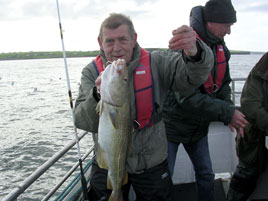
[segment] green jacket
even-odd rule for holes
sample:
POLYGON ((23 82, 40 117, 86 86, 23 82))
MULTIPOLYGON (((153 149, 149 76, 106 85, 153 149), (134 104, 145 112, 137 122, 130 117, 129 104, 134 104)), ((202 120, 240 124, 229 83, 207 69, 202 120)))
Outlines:
MULTIPOLYGON (((228 62, 230 57, 229 51, 225 44, 224 40, 220 40, 208 32, 204 23, 203 22, 202 6, 197 6, 192 9, 191 14, 190 23, 193 28, 203 40, 212 50, 215 58, 216 58, 217 46, 220 44, 223 46, 227 64, 225 74, 222 82, 222 86, 216 91, 211 94, 207 94, 203 84, 195 89, 191 89, 183 93, 179 92, 170 91, 164 103, 163 116, 166 125, 167 139, 170 141, 180 143, 188 143, 195 142, 207 135, 210 122, 215 121, 220 121, 226 124, 230 124, 235 109, 231 100, 231 90, 229 85, 231 81, 228 62)), ((216 70, 216 59, 214 61, 214 65, 211 71, 213 78, 215 78, 216 70)))
POLYGON ((236 138, 237 146, 237 153, 239 160, 248 165, 253 166, 257 166, 260 171, 263 167, 264 158, 267 151, 265 147, 265 136, 268 136, 268 53, 266 53, 260 60, 252 70, 249 75, 244 85, 241 97, 241 106, 242 112, 246 115, 246 119, 250 122, 249 123, 244 130, 245 138, 236 138))
MULTIPOLYGON (((199 62, 194 62, 183 54, 155 51, 151 53, 151 67, 154 80, 154 95, 155 115, 161 114, 162 108, 162 102, 171 84, 172 78, 175 77, 173 88, 173 90, 180 91, 198 86, 205 81, 212 66, 213 62, 213 58, 211 50, 202 42, 198 41, 201 48, 201 58, 199 62)), ((167 157, 167 141, 163 122, 162 120, 151 127, 143 129, 139 131, 135 130, 133 135, 131 151, 128 157, 127 164, 127 171, 131 173, 139 173, 148 168, 154 167, 164 161, 167 157)), ((95 110, 97 102, 93 96, 93 89, 97 75, 97 73, 92 62, 82 70, 81 84, 79 90, 79 94, 75 104, 75 123, 78 128, 94 133, 98 133, 98 124, 99 118, 95 110)), ((133 75, 134 69, 139 65, 140 49, 138 43, 135 48, 131 62, 128 66, 130 82, 131 98, 131 114, 134 121, 136 118, 136 112, 135 97, 133 81, 133 75)), ((102 51, 100 53, 104 64, 107 62, 102 51)))

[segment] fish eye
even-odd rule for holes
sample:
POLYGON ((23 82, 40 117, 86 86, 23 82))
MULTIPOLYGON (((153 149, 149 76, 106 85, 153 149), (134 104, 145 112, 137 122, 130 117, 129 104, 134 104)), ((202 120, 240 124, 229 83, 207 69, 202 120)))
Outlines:
POLYGON ((126 83, 128 82, 128 78, 126 77, 124 77, 123 82, 126 83))

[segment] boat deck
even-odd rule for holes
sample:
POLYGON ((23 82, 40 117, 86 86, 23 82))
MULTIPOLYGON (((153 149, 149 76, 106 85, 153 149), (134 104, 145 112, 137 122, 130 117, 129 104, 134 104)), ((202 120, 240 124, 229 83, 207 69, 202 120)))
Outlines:
MULTIPOLYGON (((197 193, 196 184, 195 182, 191 182, 193 183, 179 184, 175 185, 175 200, 188 201, 198 201, 197 193)), ((225 193, 223 184, 221 180, 222 179, 216 179, 214 183, 215 193, 215 197, 217 201, 227 201, 225 193)))
MULTIPOLYGON (((174 200, 177 201, 177 200, 184 201, 198 201, 196 185, 195 181, 190 183, 188 183, 178 184, 174 185, 174 192, 175 190, 174 196, 174 200)), ((227 201, 225 194, 224 187, 221 179, 216 179, 214 183, 215 191, 215 197, 217 201, 227 201)), ((136 201, 135 199, 135 195, 134 193, 130 191, 129 200, 130 201, 136 201)), ((90 200, 94 200, 94 194, 92 190, 90 190, 89 193, 90 200)))

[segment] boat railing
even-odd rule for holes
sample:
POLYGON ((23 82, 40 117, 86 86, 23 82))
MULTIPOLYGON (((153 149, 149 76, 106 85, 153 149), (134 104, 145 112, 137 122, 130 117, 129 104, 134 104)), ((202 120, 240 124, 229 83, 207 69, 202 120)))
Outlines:
MULTIPOLYGON (((63 177, 57 185, 52 189, 51 190, 41 201, 45 201, 49 200, 49 198, 53 196, 56 191, 57 193, 57 191, 63 184, 73 173, 78 167, 79 166, 79 162, 77 162, 63 177)), ((82 158, 82 161, 84 161, 92 152, 94 148, 94 146, 92 146, 85 154, 82 158)))
POLYGON ((242 91, 243 85, 246 80, 246 78, 233 78, 231 84, 231 95, 232 95, 231 97, 234 104, 234 105, 239 107, 240 105, 240 98, 242 91), (239 87, 237 87, 238 83, 236 82, 242 82, 239 87))
MULTIPOLYGON (((35 171, 28 177, 19 185, 10 192, 3 200, 4 201, 13 201, 17 199, 21 194, 25 192, 28 187, 29 187, 53 165, 66 153, 76 144, 76 140, 72 140, 72 141, 55 154, 48 160, 35 171)), ((60 182, 44 197, 42 201, 48 200, 67 179, 69 178, 79 165, 78 161, 66 174, 60 182)), ((80 159, 84 161, 86 157, 88 157, 93 150, 93 147, 87 151, 85 155, 80 159)), ((88 134, 88 132, 83 132, 82 134, 78 136, 78 137, 79 142, 82 138, 88 134)))
MULTIPOLYGON (((72 139, 72 141, 59 151, 56 153, 47 161, 28 177, 19 185, 4 198, 3 201, 13 201, 15 200, 23 193, 41 176, 53 165, 66 153, 75 145, 76 141, 72 139)), ((239 100, 236 98, 240 99, 240 96, 242 92, 243 83, 237 85, 237 82, 245 82, 246 78, 233 78, 231 84, 232 102, 233 100, 234 105, 240 107, 239 100), (238 102, 238 104, 235 103, 238 102)), ((77 168, 79 165, 78 161, 65 175, 57 185, 53 188, 50 191, 42 200, 42 201, 46 201, 53 196, 62 185, 73 173, 77 168)), ((92 147, 91 147, 82 158, 83 162, 92 152, 94 148, 92 147)), ((87 132, 83 132, 82 134, 78 136, 79 141, 86 135, 89 133, 87 132)))

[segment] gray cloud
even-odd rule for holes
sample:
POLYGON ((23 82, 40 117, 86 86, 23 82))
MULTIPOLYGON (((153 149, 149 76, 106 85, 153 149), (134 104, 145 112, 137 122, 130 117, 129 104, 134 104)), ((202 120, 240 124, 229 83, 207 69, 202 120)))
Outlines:
POLYGON ((10 1, 6 0, 1 0, 0 3, 1 7, 0 5, 0 21, 1 19, 5 19, 5 18, 8 14, 10 10, 9 11, 10 5, 10 1))
POLYGON ((23 5, 21 9, 22 9, 22 15, 27 18, 29 17, 40 16, 54 16, 56 13, 56 3, 52 3, 51 1, 42 1, 41 3, 39 2, 33 2, 23 5))
POLYGON ((159 0, 135 0, 135 3, 138 5, 143 5, 147 3, 154 3, 158 1, 159 0))
POLYGON ((235 9, 239 12, 252 12, 263 13, 267 14, 268 12, 268 1, 266 0, 253 0, 255 1, 249 0, 233 0, 233 4, 235 4, 235 9))
POLYGON ((34 17, 36 17, 53 16, 57 14, 56 11, 56 0, 54 4, 50 1, 42 0, 34 1, 34 0, 23 3, 23 0, 11 0, 13 1, 5 0, 1 0, 0 3, 1 7, 0 8, 0 20, 17 20, 26 19, 34 17))
MULTIPOLYGON (((25 0, 0 0, 0 20, 8 20, 27 19, 35 17, 47 17, 49 16, 56 17, 57 14, 56 1, 38 0, 31 0, 23 2, 25 0)), ((64 18, 71 18, 76 19, 80 17, 89 16, 95 17, 102 16, 108 9, 110 5, 114 5, 119 4, 123 2, 122 0, 106 1, 108 0, 91 1, 87 0, 81 1, 71 0, 73 1, 59 1, 60 10, 61 14, 64 18), (79 6, 80 3, 84 3, 82 7, 79 6)), ((152 3, 157 2, 154 0, 133 0, 137 6, 141 8, 140 11, 130 12, 131 8, 126 8, 125 13, 131 13, 131 15, 140 15, 144 12, 141 6, 147 3, 152 3)))

